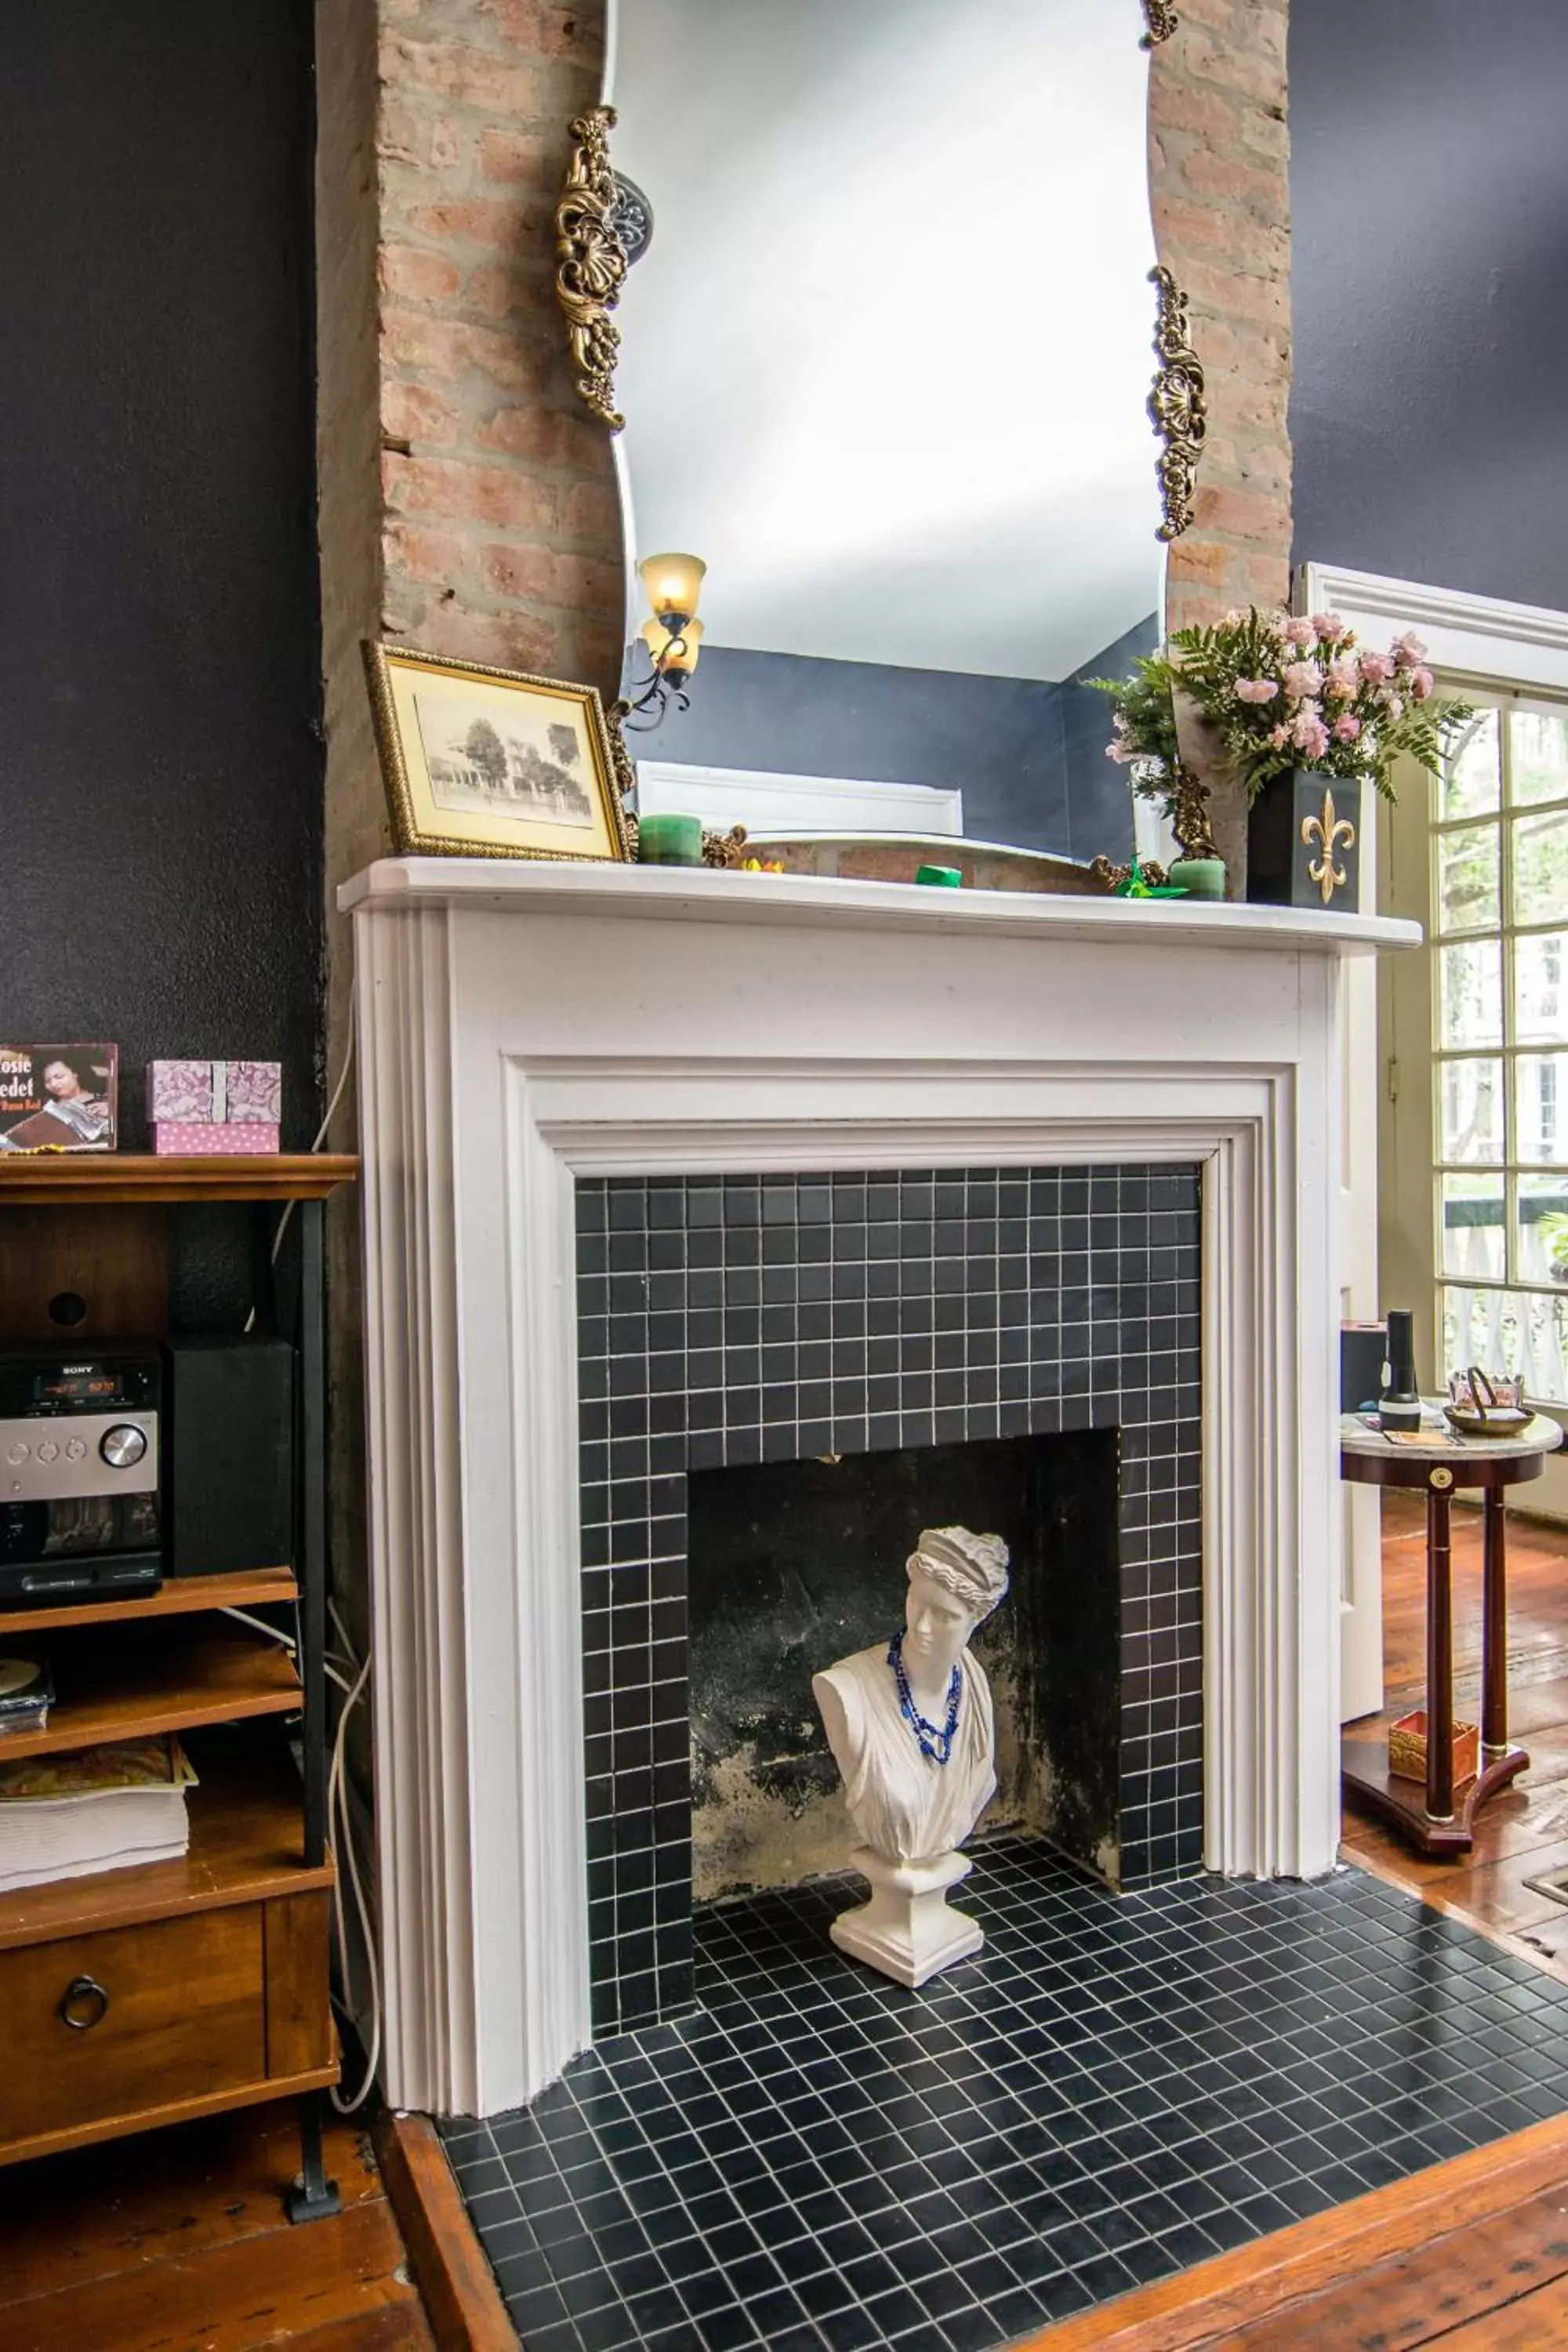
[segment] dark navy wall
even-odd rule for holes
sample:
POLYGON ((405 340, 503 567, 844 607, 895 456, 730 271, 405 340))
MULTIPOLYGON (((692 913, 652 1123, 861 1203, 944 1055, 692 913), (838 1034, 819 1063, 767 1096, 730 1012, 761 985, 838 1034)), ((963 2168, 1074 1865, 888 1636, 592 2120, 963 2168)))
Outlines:
POLYGON ((1563 388, 1568 380, 1568 8, 1552 0, 1312 0, 1291 10, 1289 55, 1292 145, 1296 556, 1560 608, 1568 607, 1568 453, 1563 388))
POLYGON ((142 1067, 153 1055, 218 1053, 283 1059, 289 1139, 308 1141, 319 1116, 321 835, 319 643, 313 515, 311 10, 307 0, 8 0, 0 93, 0 808, 4 812, 0 1027, 6 1037, 117 1039, 131 1078, 127 1142, 139 1141, 142 1067))
POLYGON ((1047 683, 704 646, 688 713, 670 709, 659 730, 636 746, 664 761, 963 790, 965 831, 971 837, 1068 854, 1056 687, 1047 683))
MULTIPOLYGON (((1124 780, 1102 757, 1109 727, 1102 697, 1042 681, 979 676, 705 646, 684 715, 671 705, 661 726, 633 747, 658 759, 691 764, 962 790, 965 834, 971 838, 1089 858, 1103 850, 1123 855, 1131 833, 1124 780)), ((1153 617, 1085 666, 1079 677, 1112 670, 1153 643, 1153 617)), ((646 673, 646 656, 637 646, 633 674, 646 673)))
POLYGON ((1133 839, 1131 796, 1124 770, 1105 756, 1111 731, 1110 698, 1082 683, 1091 677, 1125 677, 1135 659, 1152 653, 1160 635, 1159 616, 1154 612, 1074 672, 1058 689, 1069 827, 1069 855, 1087 863, 1102 853, 1121 863, 1131 854, 1133 839))

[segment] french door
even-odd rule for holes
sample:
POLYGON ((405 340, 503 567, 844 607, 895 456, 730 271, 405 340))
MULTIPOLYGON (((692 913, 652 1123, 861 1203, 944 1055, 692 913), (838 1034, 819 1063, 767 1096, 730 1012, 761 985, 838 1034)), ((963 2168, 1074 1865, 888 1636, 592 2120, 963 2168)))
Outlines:
MULTIPOLYGON (((1428 936, 1422 950, 1388 959, 1383 973, 1380 1255, 1384 1304, 1414 1308, 1422 1385, 1438 1389, 1450 1371, 1470 1366, 1522 1373, 1531 1400, 1568 1417, 1568 702, 1461 684, 1476 709, 1439 777, 1407 769, 1384 837, 1384 909, 1421 919, 1428 936)), ((1553 1465, 1521 1502, 1568 1516, 1568 1475, 1553 1465)))

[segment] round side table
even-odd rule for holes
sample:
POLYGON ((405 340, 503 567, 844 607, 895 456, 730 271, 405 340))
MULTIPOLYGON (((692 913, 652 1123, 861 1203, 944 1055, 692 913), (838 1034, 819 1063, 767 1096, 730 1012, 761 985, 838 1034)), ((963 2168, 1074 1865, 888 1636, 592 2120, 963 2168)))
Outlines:
POLYGON ((1529 1765, 1528 1753, 1510 1742, 1508 1727, 1506 1569, 1503 1489, 1541 1476, 1546 1455, 1563 1442, 1560 1424, 1541 1414, 1506 1437, 1468 1438, 1442 1427, 1421 1433, 1437 1444, 1403 1444, 1352 1414, 1341 1417, 1341 1472, 1347 1482, 1423 1490, 1426 1500, 1426 1783, 1391 1774, 1386 1740, 1347 1738, 1342 1740, 1342 1781, 1345 1801, 1387 1822, 1424 1853, 1443 1858, 1469 1851, 1477 1811, 1529 1765), (1456 1794, 1453 1783, 1452 1624, 1450 1506, 1456 1489, 1481 1488, 1484 1512, 1482 1687, 1479 1769, 1477 1778, 1456 1794))

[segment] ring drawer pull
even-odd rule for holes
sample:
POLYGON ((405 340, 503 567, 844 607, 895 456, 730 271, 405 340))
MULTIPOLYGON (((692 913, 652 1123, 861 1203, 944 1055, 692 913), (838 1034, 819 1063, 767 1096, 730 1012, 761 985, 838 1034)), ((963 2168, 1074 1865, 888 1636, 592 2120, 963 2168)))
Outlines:
POLYGON ((76 1979, 68 1986, 58 2005, 57 2014, 68 2030, 87 2032, 100 2022, 110 2004, 110 1997, 106 1990, 90 1976, 82 1976, 76 1979))

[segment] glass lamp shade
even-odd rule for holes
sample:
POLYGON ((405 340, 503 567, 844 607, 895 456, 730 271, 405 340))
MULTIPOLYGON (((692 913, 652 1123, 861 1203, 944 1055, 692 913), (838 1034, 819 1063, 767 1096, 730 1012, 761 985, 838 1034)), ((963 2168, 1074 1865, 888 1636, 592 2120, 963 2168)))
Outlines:
POLYGON ((659 617, 676 614, 688 620, 695 615, 707 567, 702 560, 689 554, 672 552, 650 556, 637 566, 652 612, 659 617))
POLYGON ((672 632, 657 619, 650 619, 642 628, 640 635, 648 650, 656 667, 664 672, 688 676, 697 667, 704 625, 699 621, 689 622, 679 632, 672 632), (671 660, 668 651, 679 638, 682 650, 671 660))

